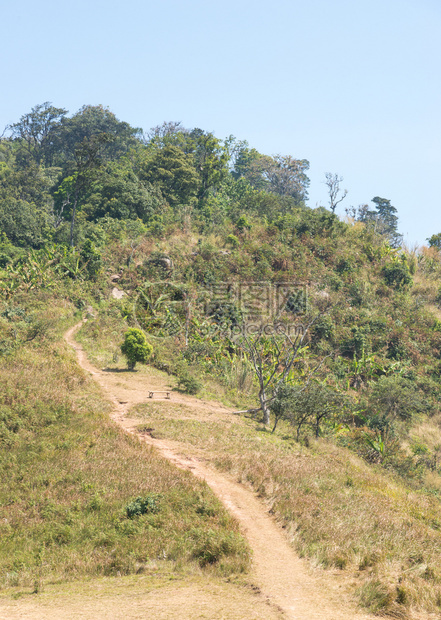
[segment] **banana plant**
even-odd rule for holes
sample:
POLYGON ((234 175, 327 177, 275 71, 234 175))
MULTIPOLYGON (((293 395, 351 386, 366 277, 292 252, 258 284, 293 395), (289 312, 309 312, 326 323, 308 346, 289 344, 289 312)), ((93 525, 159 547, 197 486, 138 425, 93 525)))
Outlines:
POLYGON ((350 377, 348 381, 348 388, 351 387, 357 389, 376 377, 386 374, 386 369, 379 363, 375 359, 375 355, 366 355, 364 349, 360 358, 357 357, 355 352, 353 358, 348 364, 350 377))
POLYGON ((383 460, 385 453, 386 445, 384 440, 381 436, 381 434, 377 431, 376 435, 373 437, 363 430, 363 436, 368 446, 378 454, 381 460, 383 460))

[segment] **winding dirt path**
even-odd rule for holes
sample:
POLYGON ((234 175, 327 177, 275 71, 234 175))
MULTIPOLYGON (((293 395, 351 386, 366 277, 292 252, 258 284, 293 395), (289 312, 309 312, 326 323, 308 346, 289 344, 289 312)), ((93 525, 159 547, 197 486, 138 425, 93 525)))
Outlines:
MULTIPOLYGON (((140 419, 131 419, 127 414, 132 406, 146 401, 148 389, 168 389, 162 378, 141 376, 127 373, 121 374, 99 370, 90 363, 83 348, 75 339, 75 333, 82 327, 80 322, 66 332, 65 339, 75 350, 80 366, 92 374, 114 405, 113 420, 128 432, 136 434, 144 441, 153 446, 164 456, 179 467, 189 469, 198 477, 205 480, 217 496, 237 519, 253 551, 252 579, 268 600, 286 614, 287 618, 298 620, 369 620, 372 616, 357 612, 345 595, 338 578, 334 576, 314 575, 303 560, 297 557, 282 530, 271 517, 265 507, 250 490, 235 481, 229 475, 215 471, 193 454, 190 447, 177 442, 154 439, 145 433, 139 434, 135 428, 140 424, 140 419)), ((173 400, 199 409, 202 415, 219 417, 230 415, 229 410, 221 405, 174 393, 173 400)))

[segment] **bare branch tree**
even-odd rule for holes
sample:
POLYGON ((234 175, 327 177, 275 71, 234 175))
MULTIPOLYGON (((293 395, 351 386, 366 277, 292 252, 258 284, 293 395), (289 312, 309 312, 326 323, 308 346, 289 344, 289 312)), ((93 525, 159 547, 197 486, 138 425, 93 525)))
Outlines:
MULTIPOLYGON (((303 326, 302 333, 297 333, 294 339, 286 332, 268 337, 264 335, 263 328, 257 333, 252 336, 247 335, 245 329, 238 341, 238 346, 246 353, 250 360, 259 385, 258 397, 260 406, 255 408, 237 412, 235 413, 255 413, 262 411, 264 424, 268 426, 270 419, 270 404, 275 398, 279 389, 286 381, 292 369, 300 354, 311 327, 331 306, 327 307, 303 326)), ((323 359, 312 372, 310 376, 316 373, 322 364, 323 359)))
POLYGON ((151 128, 148 133, 144 135, 144 143, 147 144, 155 140, 159 141, 163 140, 168 137, 178 133, 188 133, 191 131, 184 127, 181 121, 165 121, 161 124, 151 128))
POLYGON ((329 202, 329 207, 334 214, 336 208, 338 204, 342 202, 348 193, 346 189, 341 191, 340 184, 343 180, 343 177, 339 177, 336 173, 327 172, 325 175, 326 181, 324 182, 328 188, 329 202), (339 199, 339 196, 342 191, 342 195, 339 199))

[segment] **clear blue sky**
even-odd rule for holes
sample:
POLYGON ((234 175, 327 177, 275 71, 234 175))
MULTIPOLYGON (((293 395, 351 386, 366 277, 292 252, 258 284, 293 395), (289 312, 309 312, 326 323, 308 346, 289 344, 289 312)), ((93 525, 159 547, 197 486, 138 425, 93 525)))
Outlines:
POLYGON ((344 177, 343 185, 350 192, 338 212, 344 216, 344 206, 364 204, 377 195, 390 199, 399 212, 400 228, 410 244, 424 242, 426 237, 441 230, 439 214, 441 158, 441 0, 254 0, 224 0, 218 3, 198 0, 125 0, 78 0, 71 4, 53 0, 2 2, 2 33, 0 123, 1 129, 44 100, 75 113, 84 104, 104 104, 122 120, 146 129, 168 120, 181 120, 185 126, 213 131, 220 139, 232 134, 266 154, 288 154, 310 160, 310 206, 327 203, 324 172, 335 172, 344 177))

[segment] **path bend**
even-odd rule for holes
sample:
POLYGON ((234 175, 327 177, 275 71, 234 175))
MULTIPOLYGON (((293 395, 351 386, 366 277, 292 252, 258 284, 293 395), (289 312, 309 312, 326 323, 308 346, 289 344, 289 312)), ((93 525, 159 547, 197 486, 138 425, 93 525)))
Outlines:
MULTIPOLYGON (((83 326, 81 321, 65 333, 65 340, 75 351, 79 365, 91 374, 114 406, 112 419, 126 431, 137 435, 143 441, 157 449, 160 454, 179 467, 191 470, 194 475, 206 481, 212 490, 239 522, 243 534, 247 539, 253 553, 252 578, 269 602, 275 605, 292 620, 371 620, 373 616, 358 612, 348 599, 336 576, 314 575, 295 553, 283 531, 269 514, 267 509, 251 490, 238 483, 230 475, 213 470, 201 459, 189 454, 190 448, 184 444, 152 438, 149 434, 137 432, 140 421, 127 415, 131 407, 145 401, 150 385, 145 385, 141 391, 138 383, 132 386, 130 374, 124 375, 123 385, 120 375, 101 371, 91 364, 83 348, 75 339, 75 333, 83 326)), ((219 415, 225 414, 227 408, 217 405, 219 415)), ((187 404, 192 401, 191 397, 184 397, 187 404)), ((193 399, 200 406, 201 401, 193 399)), ((157 390, 158 380, 155 376, 157 390)))

